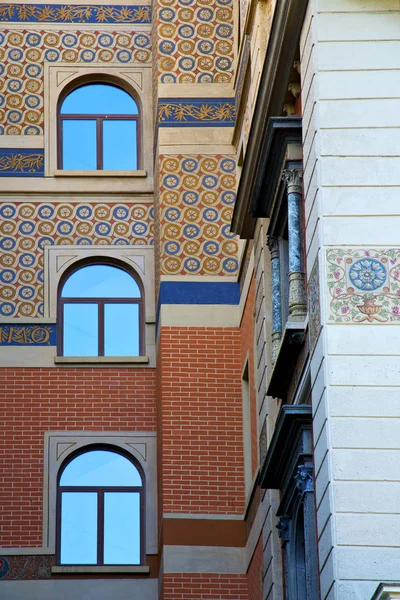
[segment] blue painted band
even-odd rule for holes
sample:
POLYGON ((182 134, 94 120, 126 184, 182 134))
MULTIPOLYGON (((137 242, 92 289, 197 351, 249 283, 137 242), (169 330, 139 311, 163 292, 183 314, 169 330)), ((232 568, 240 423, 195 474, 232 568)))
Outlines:
POLYGON ((0 325, 0 346, 56 346, 56 325, 28 325, 24 324, 20 325, 8 324, 10 325, 0 325))
POLYGON ((215 304, 230 305, 238 305, 240 300, 240 287, 239 283, 233 282, 180 282, 161 282, 156 315, 156 330, 158 331, 160 309, 162 304, 196 304, 211 305, 215 304))
POLYGON ((157 112, 158 116, 158 127, 213 127, 217 126, 228 127, 234 126, 236 119, 235 98, 204 98, 200 99, 194 98, 175 99, 159 99, 157 112))
POLYGON ((239 283, 233 282, 180 282, 161 282, 159 298, 159 305, 164 304, 224 304, 235 305, 239 304, 240 296, 240 290, 239 283))
POLYGON ((5 149, 0 148, 0 177, 44 177, 44 149, 5 149))
POLYGON ((33 22, 41 23, 46 22, 77 23, 116 23, 120 24, 129 23, 151 23, 151 7, 147 5, 136 6, 126 5, 113 5, 95 6, 87 4, 73 5, 64 4, 66 5, 32 3, 28 4, 0 3, 0 21, 5 22, 33 22))

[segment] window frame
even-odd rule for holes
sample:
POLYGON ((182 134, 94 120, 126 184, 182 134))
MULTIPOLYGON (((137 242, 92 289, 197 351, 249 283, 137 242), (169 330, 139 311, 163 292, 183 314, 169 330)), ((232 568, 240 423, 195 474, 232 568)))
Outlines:
POLYGON ((124 264, 111 258, 103 257, 97 259, 93 258, 84 259, 77 262, 64 272, 58 284, 57 299, 57 356, 64 357, 64 310, 65 304, 97 304, 98 308, 98 354, 95 356, 104 357, 104 337, 105 327, 104 310, 105 304, 138 304, 138 318, 139 324, 138 336, 139 356, 144 356, 145 345, 144 342, 144 330, 145 320, 144 309, 145 303, 143 286, 141 281, 134 271, 130 269, 124 264), (88 297, 82 298, 72 297, 62 298, 62 291, 67 280, 76 272, 83 268, 98 265, 110 266, 121 269, 133 278, 139 288, 140 294, 140 298, 110 298, 104 297, 92 298, 88 297))
POLYGON ((83 447, 69 455, 61 465, 57 474, 56 522, 56 565, 64 567, 72 566, 89 567, 111 567, 140 566, 145 565, 146 547, 146 537, 145 526, 146 522, 145 513, 145 498, 146 494, 145 485, 146 480, 141 465, 134 460, 134 458, 120 448, 104 444, 97 444, 83 447), (140 548, 140 561, 138 565, 109 563, 104 563, 104 494, 107 492, 128 492, 139 493, 140 500, 139 504, 140 508, 140 534, 139 538, 140 548), (76 565, 73 563, 61 563, 61 534, 62 512, 62 492, 90 492, 97 493, 97 562, 76 565), (60 480, 63 473, 67 466, 75 459, 82 455, 97 450, 102 450, 115 453, 127 459, 137 470, 141 478, 142 486, 64 486, 60 485, 60 480))
POLYGON ((63 163, 63 120, 71 120, 96 121, 96 170, 101 171, 108 171, 103 168, 103 121, 122 120, 136 121, 136 153, 137 163, 135 169, 130 169, 133 171, 140 170, 142 162, 141 149, 142 133, 140 107, 138 100, 128 90, 114 82, 97 79, 87 81, 78 81, 72 86, 67 86, 63 91, 59 98, 57 108, 57 169, 64 170, 63 163), (132 98, 136 105, 138 110, 137 114, 126 114, 122 113, 113 115, 80 113, 75 114, 67 113, 62 115, 61 110, 64 102, 68 96, 79 88, 97 84, 108 85, 124 91, 132 98))

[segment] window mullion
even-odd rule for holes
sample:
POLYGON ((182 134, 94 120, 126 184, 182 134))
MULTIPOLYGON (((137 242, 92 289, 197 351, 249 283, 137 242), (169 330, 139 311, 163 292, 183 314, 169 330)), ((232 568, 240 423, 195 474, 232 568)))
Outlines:
POLYGON ((97 143, 97 169, 102 171, 103 167, 103 119, 101 118, 97 118, 96 123, 97 121, 97 137, 96 135, 97 143))
POLYGON ((98 492, 98 513, 97 536, 97 565, 104 565, 104 491, 100 490, 98 492))
POLYGON ((98 306, 98 356, 104 356, 105 348, 105 336, 104 332, 105 326, 105 318, 104 313, 105 309, 105 305, 104 301, 99 301, 98 306))

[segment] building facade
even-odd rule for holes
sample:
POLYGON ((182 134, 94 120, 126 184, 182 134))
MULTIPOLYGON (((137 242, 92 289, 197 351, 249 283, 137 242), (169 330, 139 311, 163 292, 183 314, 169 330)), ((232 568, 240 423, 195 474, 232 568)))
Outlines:
POLYGON ((400 9, 398 0, 146 0, 140 3, 0 3, 0 228, 1 232, 0 371, 3 393, 0 554, 0 596, 6 600, 140 598, 147 600, 383 600, 400 597, 400 496, 397 326, 400 320, 398 227, 399 91, 397 82, 400 9))

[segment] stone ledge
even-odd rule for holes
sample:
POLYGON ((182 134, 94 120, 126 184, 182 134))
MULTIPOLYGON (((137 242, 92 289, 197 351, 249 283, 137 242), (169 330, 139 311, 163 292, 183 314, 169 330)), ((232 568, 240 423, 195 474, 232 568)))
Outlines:
POLYGON ((129 566, 125 565, 119 566, 114 566, 110 565, 104 566, 96 566, 86 565, 84 566, 54 566, 50 569, 52 574, 103 574, 137 574, 146 575, 150 573, 150 566, 129 566))
POLYGON ((101 170, 67 170, 57 169, 54 173, 55 178, 56 177, 113 177, 117 178, 124 177, 129 177, 133 178, 142 177, 147 177, 147 171, 145 170, 101 170))
POLYGON ((105 356, 56 356, 53 361, 57 364, 120 364, 149 364, 149 356, 113 356, 109 357, 105 356))
POLYGON ((293 366, 305 342, 306 331, 308 324, 307 318, 303 321, 288 321, 284 330, 280 346, 267 388, 267 395, 285 400, 286 396, 286 392, 287 380, 289 376, 290 370, 293 366))

